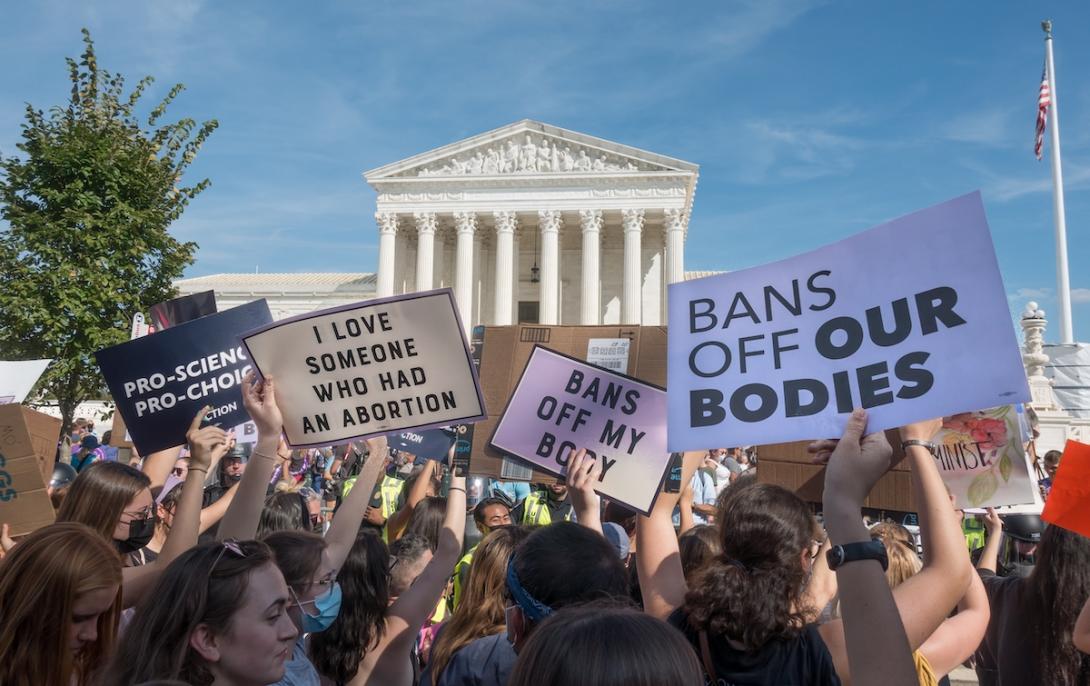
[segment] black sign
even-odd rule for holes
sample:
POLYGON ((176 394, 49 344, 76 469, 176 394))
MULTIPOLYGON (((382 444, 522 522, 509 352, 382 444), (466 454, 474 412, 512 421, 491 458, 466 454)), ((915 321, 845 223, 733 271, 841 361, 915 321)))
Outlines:
POLYGON ((449 450, 455 440, 454 433, 441 429, 431 429, 429 430, 411 431, 387 435, 388 444, 390 448, 410 453, 416 457, 431 460, 445 461, 449 450))
POLYGON ((151 323, 157 332, 171 327, 218 312, 213 290, 198 293, 184 296, 154 305, 150 309, 151 323))
POLYGON ((250 417, 243 407, 241 388, 243 378, 252 366, 245 347, 239 342, 239 335, 272 322, 266 301, 262 299, 220 313, 207 316, 97 352, 96 357, 113 398, 137 449, 144 455, 185 443, 185 435, 195 414, 205 405, 213 407, 206 418, 209 424, 229 428, 247 421, 250 417))

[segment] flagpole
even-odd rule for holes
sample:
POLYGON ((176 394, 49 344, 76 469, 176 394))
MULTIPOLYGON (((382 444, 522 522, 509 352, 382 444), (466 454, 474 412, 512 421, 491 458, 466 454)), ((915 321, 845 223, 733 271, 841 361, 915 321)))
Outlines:
POLYGON ((1048 114, 1051 133, 1054 221, 1056 248, 1057 293, 1060 312, 1060 333, 1061 343, 1070 344, 1075 342, 1073 332, 1067 250, 1064 196, 1062 176, 1057 94, 1053 55, 1052 24, 1049 19, 1041 23, 1045 34, 1046 60, 1050 102, 1048 114))

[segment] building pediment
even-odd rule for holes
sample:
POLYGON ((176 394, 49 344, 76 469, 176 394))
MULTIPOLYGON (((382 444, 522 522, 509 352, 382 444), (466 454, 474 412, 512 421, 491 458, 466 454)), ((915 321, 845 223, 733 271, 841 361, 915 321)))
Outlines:
POLYGON ((698 167, 694 164, 530 120, 524 120, 364 173, 365 179, 370 183, 416 179, 471 177, 554 177, 560 175, 618 176, 623 175, 669 174, 696 175, 698 167))

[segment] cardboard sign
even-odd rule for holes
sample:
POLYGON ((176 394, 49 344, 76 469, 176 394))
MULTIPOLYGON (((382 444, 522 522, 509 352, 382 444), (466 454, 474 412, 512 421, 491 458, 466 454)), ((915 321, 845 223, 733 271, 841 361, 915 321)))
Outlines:
POLYGON ((584 448, 603 464, 599 493, 647 515, 661 486, 670 455, 666 450, 666 391, 641 381, 585 363, 539 346, 534 349, 491 440, 492 447, 558 475, 565 474, 570 450, 584 448))
POLYGON ((431 430, 413 431, 387 435, 388 445, 391 449, 408 452, 418 458, 445 461, 448 453, 455 440, 455 435, 444 429, 429 429, 431 430))
POLYGON ((250 418, 242 405, 241 383, 251 366, 249 355, 237 339, 242 333, 272 321, 266 300, 258 300, 223 312, 198 319, 96 352, 96 358, 129 434, 141 455, 185 444, 185 435, 196 413, 206 404, 213 407, 207 418, 211 424, 223 427, 235 426, 250 418))
POLYGON ((14 361, 0 361, 0 404, 17 403, 22 403, 33 388, 52 360, 47 358, 42 360, 14 361))
POLYGON ((1059 466, 1041 516, 1042 520, 1090 538, 1090 445, 1068 440, 1064 449, 1059 466))
POLYGON ((934 439, 937 448, 935 460, 943 479, 960 508, 977 508, 1027 504, 1033 503, 1036 486, 1032 478, 1022 438, 1018 409, 1010 404, 992 409, 956 415, 945 419, 941 430, 934 439))
POLYGON ((766 266, 669 285, 669 449, 675 451, 840 436, 853 407, 867 408, 871 430, 895 427, 919 420, 1029 400, 1028 385, 979 194, 974 193, 884 224, 816 251, 766 266))
POLYGON ((375 300, 324 310, 284 320, 243 335, 243 340, 261 374, 274 376, 283 391, 278 395, 287 441, 294 447, 318 447, 370 436, 475 421, 484 415, 484 404, 451 289, 444 289, 375 300))
POLYGON ((556 476, 541 469, 529 469, 529 463, 510 457, 492 447, 489 442, 535 346, 540 346, 583 360, 593 347, 591 340, 628 340, 627 366, 619 371, 659 387, 665 386, 666 377, 666 328, 661 326, 562 326, 516 325, 481 327, 479 341, 474 344, 481 357, 480 376, 488 414, 486 419, 474 426, 472 437, 472 456, 471 473, 500 479, 548 484, 557 481, 556 476))
POLYGON ((213 290, 179 297, 150 307, 151 324, 157 332, 171 327, 218 312, 213 290))
MULTIPOLYGON (((806 502, 822 504, 825 471, 825 466, 812 464, 812 455, 806 451, 809 441, 795 442, 757 446, 757 478, 759 482, 779 485, 793 492, 806 502)), ((910 462, 902 459, 904 455, 900 447, 900 438, 897 430, 886 430, 886 436, 893 449, 895 466, 878 480, 862 505, 869 509, 908 512, 915 512, 917 507, 913 497, 910 462)))
POLYGON ((10 524, 12 537, 22 535, 54 522, 54 511, 46 487, 51 476, 57 450, 57 439, 61 429, 61 420, 15 404, 0 406, 0 523, 10 524))
POLYGON ((628 358, 631 341, 626 338, 609 339, 595 338, 588 341, 586 360, 591 364, 613 371, 624 373, 628 367, 628 358))

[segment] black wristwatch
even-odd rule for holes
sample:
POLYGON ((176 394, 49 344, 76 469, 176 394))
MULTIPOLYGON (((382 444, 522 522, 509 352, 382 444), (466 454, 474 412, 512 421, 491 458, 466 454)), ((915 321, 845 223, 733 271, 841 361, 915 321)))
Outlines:
POLYGON ((886 550, 882 542, 877 539, 865 542, 858 542, 834 546, 827 552, 827 561, 831 570, 835 570, 847 563, 862 560, 878 560, 885 571, 888 566, 888 559, 886 550))

